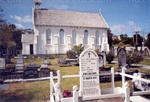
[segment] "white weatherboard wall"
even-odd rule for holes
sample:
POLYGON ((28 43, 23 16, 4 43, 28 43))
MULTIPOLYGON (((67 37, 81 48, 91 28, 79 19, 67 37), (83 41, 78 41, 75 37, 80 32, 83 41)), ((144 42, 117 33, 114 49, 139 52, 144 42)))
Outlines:
POLYGON ((95 51, 95 49, 99 49, 100 50, 102 40, 101 35, 105 33, 107 37, 107 29, 103 29, 89 28, 81 28, 65 27, 56 27, 40 26, 36 27, 38 26, 36 26, 34 30, 35 32, 35 36, 37 36, 37 43, 36 48, 34 52, 36 53, 34 54, 45 54, 47 50, 47 54, 63 54, 67 52, 65 51, 71 50, 71 49, 74 45, 72 43, 72 31, 75 30, 77 34, 77 43, 75 45, 83 44, 85 48, 93 48, 95 51), (46 30, 48 29, 52 30, 51 31, 52 36, 51 37, 51 44, 46 44, 46 30), (64 44, 59 44, 59 32, 62 28, 64 31, 64 44), (83 43, 84 35, 84 31, 87 30, 89 35, 88 42, 88 44, 84 45, 83 43), (100 39, 100 44, 95 44, 95 32, 98 31, 99 31, 100 36, 99 41, 100 39))

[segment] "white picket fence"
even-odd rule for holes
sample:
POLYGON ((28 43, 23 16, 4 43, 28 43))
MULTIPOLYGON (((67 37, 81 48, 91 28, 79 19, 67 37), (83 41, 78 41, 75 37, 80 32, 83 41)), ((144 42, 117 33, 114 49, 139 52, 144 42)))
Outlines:
MULTIPOLYGON (((79 75, 72 75, 62 76, 60 75, 60 71, 57 71, 57 76, 53 76, 53 74, 51 71, 50 76, 50 102, 78 102, 87 100, 102 99, 118 97, 124 97, 125 99, 125 101, 123 102, 130 102, 130 92, 129 85, 124 79, 123 83, 123 87, 122 88, 120 87, 115 87, 114 82, 114 74, 115 76, 114 67, 113 69, 112 67, 111 72, 107 73, 103 73, 98 76, 109 75, 111 75, 112 80, 111 81, 111 88, 109 88, 101 89, 101 95, 99 96, 85 97, 82 95, 78 93, 83 93, 78 91, 78 87, 76 86, 77 85, 73 86, 73 97, 65 98, 62 97, 62 95, 60 87, 61 79, 64 78, 68 78, 79 77, 79 75), (56 84, 55 82, 54 84, 54 80, 57 80, 56 84)), ((122 73, 122 75, 124 78, 126 74, 122 73)))

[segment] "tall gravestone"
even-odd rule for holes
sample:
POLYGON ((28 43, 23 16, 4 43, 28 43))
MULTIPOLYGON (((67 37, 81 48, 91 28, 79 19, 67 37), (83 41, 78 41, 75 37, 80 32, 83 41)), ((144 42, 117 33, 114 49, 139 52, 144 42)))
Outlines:
POLYGON ((0 69, 5 69, 6 61, 5 63, 5 58, 0 58, 0 69))
POLYGON ((119 69, 121 66, 125 66, 126 64, 126 50, 124 48, 120 48, 120 50, 118 52, 118 63, 119 69))
POLYGON ((101 94, 101 92, 99 84, 99 58, 95 51, 91 49, 87 49, 85 50, 81 53, 79 57, 80 69, 80 95, 81 93, 84 97, 93 96, 97 96, 101 94))
POLYGON ((102 51, 101 54, 103 57, 103 63, 105 67, 106 64, 106 52, 102 51))
POLYGON ((114 56, 114 48, 115 47, 111 46, 111 52, 114 56))
POLYGON ((16 66, 16 70, 23 70, 24 68, 24 58, 22 57, 15 57, 17 60, 16 66))
POLYGON ((103 56, 101 55, 99 55, 99 68, 104 68, 104 63, 103 56))

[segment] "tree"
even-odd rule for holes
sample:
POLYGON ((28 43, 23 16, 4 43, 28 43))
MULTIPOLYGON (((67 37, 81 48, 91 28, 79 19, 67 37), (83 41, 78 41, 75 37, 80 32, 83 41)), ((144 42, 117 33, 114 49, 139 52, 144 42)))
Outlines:
POLYGON ((9 48, 11 48, 11 47, 16 45, 17 44, 13 41, 12 36, 14 29, 15 31, 16 26, 13 24, 8 23, 7 21, 3 19, 3 15, 4 17, 3 12, 3 10, 0 6, 0 46, 4 48, 4 50, 5 48, 8 54, 9 52, 9 48))
POLYGON ((107 30, 108 36, 108 40, 109 48, 111 48, 113 42, 112 38, 113 34, 110 29, 107 30))
POLYGON ((12 37, 14 41, 16 44, 16 49, 21 50, 22 48, 21 38, 22 34, 22 30, 15 30, 13 33, 12 37))
POLYGON ((76 44, 72 49, 78 56, 79 58, 79 56, 84 49, 83 45, 81 44, 77 46, 76 44))
POLYGON ((133 37, 133 41, 135 46, 142 46, 143 39, 144 38, 139 35, 141 34, 134 34, 133 37))
POLYGON ((147 36, 147 40, 146 40, 144 45, 147 46, 150 50, 150 33, 148 33, 147 36))

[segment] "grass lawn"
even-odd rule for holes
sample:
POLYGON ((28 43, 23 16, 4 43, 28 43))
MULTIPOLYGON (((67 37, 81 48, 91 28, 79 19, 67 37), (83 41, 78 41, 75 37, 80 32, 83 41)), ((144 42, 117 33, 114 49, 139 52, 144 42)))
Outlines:
POLYGON ((144 60, 139 63, 141 64, 150 66, 150 59, 144 59, 144 60))
MULTIPOLYGON (((0 91, 0 102, 22 102, 22 101, 26 102, 30 101, 35 102, 45 100, 49 100, 49 96, 50 88, 49 80, 45 81, 41 81, 31 82, 25 82, 10 84, 10 88, 6 91, 0 91)), ((48 61, 52 63, 54 65, 50 66, 49 67, 49 68, 57 70, 60 70, 61 75, 71 75, 78 74, 79 72, 79 68, 78 66, 64 67, 60 67, 56 66, 57 62, 57 59, 49 59, 48 61)), ((79 78, 69 78, 67 79, 62 79, 61 82, 61 90, 72 90, 73 85, 78 85, 79 88, 79 78)), ((25 59, 25 64, 27 64, 31 62, 33 62, 40 65, 42 61, 42 59, 38 58, 36 59, 25 59)), ((111 83, 102 83, 104 84, 100 84, 101 88, 106 88, 111 86, 111 83)), ((106 67, 114 66, 112 67, 116 68, 119 67, 115 64, 107 64, 106 67)), ((121 86, 121 82, 117 82, 116 81, 115 86, 121 86)), ((141 68, 140 70, 143 71, 141 68)), ((147 72, 145 69, 144 71, 147 72)), ((13 60, 14 62, 16 61, 14 60, 13 60)), ((130 82, 131 84, 131 81, 130 82)))

